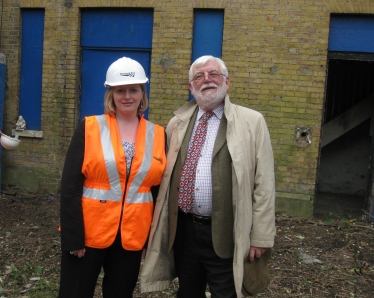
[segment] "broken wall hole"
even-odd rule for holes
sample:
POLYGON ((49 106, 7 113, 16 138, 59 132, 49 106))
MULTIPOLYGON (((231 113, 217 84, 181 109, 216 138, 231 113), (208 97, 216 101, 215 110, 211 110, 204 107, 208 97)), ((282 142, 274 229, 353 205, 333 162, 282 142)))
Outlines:
POLYGON ((307 147, 311 146, 312 141, 312 137, 311 132, 312 134, 312 129, 309 127, 301 127, 297 126, 295 129, 295 140, 294 142, 295 146, 300 147, 307 147))

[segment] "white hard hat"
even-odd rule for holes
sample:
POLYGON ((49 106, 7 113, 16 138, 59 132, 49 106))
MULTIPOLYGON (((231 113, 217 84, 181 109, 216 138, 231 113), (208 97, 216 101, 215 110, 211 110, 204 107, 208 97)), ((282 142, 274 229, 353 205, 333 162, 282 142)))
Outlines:
POLYGON ((111 64, 107 71, 106 78, 106 82, 105 80, 104 86, 108 87, 109 86, 115 86, 133 84, 142 84, 148 82, 148 78, 147 78, 144 70, 140 63, 134 60, 127 57, 122 57, 116 61, 111 64))
POLYGON ((1 132, 0 131, 1 138, 0 136, 0 141, 2 146, 7 149, 15 149, 19 144, 20 142, 21 141, 16 138, 12 138, 8 136, 1 132))

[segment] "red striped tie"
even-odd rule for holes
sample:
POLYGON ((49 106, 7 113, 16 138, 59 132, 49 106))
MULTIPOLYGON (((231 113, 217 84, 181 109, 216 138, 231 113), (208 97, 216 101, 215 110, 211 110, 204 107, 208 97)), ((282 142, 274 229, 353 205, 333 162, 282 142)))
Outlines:
POLYGON ((179 189, 178 206, 183 212, 187 213, 191 210, 194 205, 194 199, 195 195, 194 193, 196 173, 196 169, 200 155, 202 146, 203 146, 205 141, 207 130, 208 120, 213 114, 213 112, 205 112, 201 118, 201 120, 196 129, 192 142, 190 142, 189 147, 184 165, 182 171, 181 180, 179 185, 179 189))

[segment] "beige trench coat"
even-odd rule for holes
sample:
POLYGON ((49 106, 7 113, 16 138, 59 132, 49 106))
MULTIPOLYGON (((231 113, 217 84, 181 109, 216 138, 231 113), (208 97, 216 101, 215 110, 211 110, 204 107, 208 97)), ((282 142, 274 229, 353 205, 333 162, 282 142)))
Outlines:
MULTIPOLYGON (((227 119, 227 144, 232 160, 232 172, 234 223, 234 239, 235 247, 234 251, 233 268, 236 292, 238 297, 243 297, 241 292, 243 279, 243 261, 249 252, 250 245, 260 247, 273 247, 275 234, 275 197, 274 164, 271 142, 266 122, 260 113, 231 103, 228 94, 225 99, 224 113, 227 119)), ((175 277, 173 250, 168 254, 168 191, 171 173, 177 158, 178 153, 190 120, 197 106, 194 100, 183 106, 175 112, 175 116, 169 123, 166 130, 168 138, 168 151, 166 168, 157 199, 149 238, 147 255, 144 262, 141 277, 141 292, 159 291, 168 288, 175 277)))

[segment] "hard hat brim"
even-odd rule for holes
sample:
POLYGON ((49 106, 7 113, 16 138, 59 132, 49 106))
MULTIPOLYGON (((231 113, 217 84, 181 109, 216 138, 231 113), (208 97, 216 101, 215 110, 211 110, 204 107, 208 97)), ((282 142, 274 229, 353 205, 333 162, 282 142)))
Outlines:
POLYGON ((19 146, 20 140, 16 139, 17 138, 12 138, 2 133, 1 132, 0 142, 3 147, 7 149, 14 149, 19 146))
POLYGON ((140 84, 144 84, 148 82, 149 81, 148 78, 146 80, 142 80, 126 81, 122 81, 114 83, 109 83, 106 81, 105 80, 104 86, 107 87, 111 87, 125 85, 140 84))

